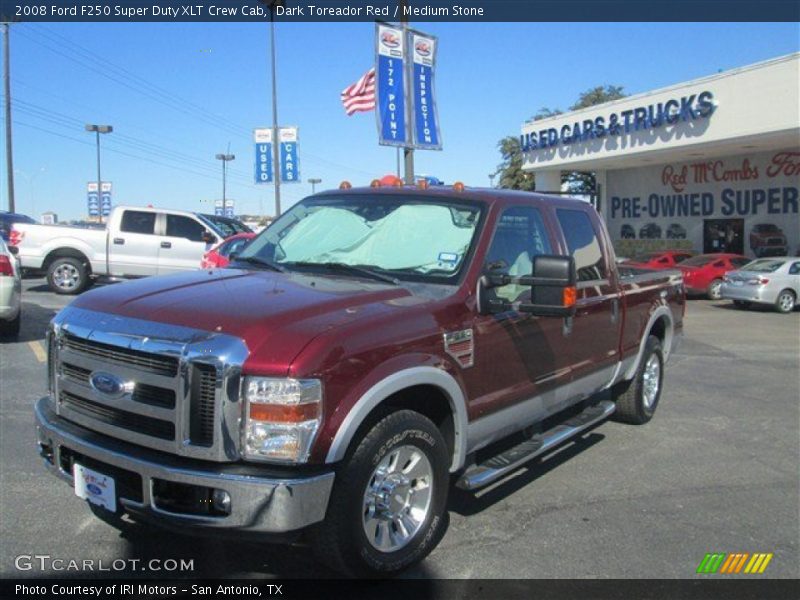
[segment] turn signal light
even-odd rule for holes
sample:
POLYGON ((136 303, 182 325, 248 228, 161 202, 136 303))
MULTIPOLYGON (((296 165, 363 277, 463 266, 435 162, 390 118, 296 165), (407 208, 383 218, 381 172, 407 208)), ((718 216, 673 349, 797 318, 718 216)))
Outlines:
POLYGON ((352 187, 351 183, 350 182, 345 180, 340 183, 339 188, 339 189, 344 190, 351 189, 352 187))
POLYGON ((315 419, 319 417, 320 409, 320 405, 316 403, 297 404, 293 405, 267 404, 255 404, 250 404, 250 411, 249 415, 251 420, 262 421, 266 421, 276 423, 296 423, 315 419))
POLYGON ((573 286, 563 288, 562 303, 564 307, 571 307, 575 305, 577 301, 577 288, 573 286))
POLYGON ((455 192, 460 192, 464 191, 465 187, 465 186, 462 182, 458 181, 453 184, 453 188, 455 192))

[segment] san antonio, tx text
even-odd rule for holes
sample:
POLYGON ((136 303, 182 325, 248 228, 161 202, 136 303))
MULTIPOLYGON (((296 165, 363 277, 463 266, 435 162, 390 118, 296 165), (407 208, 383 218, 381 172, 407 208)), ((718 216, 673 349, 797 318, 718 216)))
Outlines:
POLYGON ((176 595, 180 592, 185 594, 205 596, 218 596, 222 595, 259 597, 263 594, 270 596, 283 595, 282 586, 277 584, 247 585, 227 585, 209 586, 195 585, 187 586, 142 584, 76 585, 55 584, 47 585, 32 585, 16 584, 15 589, 15 595, 33 595, 40 596, 48 594, 55 596, 85 596, 104 597, 118 594, 122 595, 165 596, 176 595))

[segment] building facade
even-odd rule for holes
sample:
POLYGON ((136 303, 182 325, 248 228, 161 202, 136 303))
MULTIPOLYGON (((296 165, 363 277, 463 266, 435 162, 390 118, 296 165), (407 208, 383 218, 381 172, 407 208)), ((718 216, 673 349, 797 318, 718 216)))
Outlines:
POLYGON ((618 255, 634 256, 653 250, 682 248, 700 252, 735 252, 752 257, 798 253, 800 243, 800 53, 782 57, 570 113, 523 124, 522 133, 523 169, 535 173, 537 191, 560 190, 562 172, 587 171, 596 174, 598 209, 606 221, 618 255))

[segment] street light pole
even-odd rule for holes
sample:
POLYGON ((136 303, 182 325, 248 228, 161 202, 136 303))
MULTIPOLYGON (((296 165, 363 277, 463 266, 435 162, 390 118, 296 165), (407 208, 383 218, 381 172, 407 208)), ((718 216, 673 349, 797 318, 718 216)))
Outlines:
POLYGON ((312 194, 316 193, 315 192, 315 185, 319 183, 321 183, 322 180, 318 178, 310 178, 306 181, 312 185, 312 194))
POLYGON ((490 188, 494 188, 493 181, 496 174, 497 173, 490 173, 488 175, 490 182, 490 188))
POLYGON ((270 16, 270 41, 271 63, 272 93, 272 127, 273 149, 273 158, 275 201, 275 213, 276 219, 281 213, 281 206, 280 189, 281 177, 279 159, 278 117, 277 100, 276 59, 274 17, 275 7, 283 3, 279 0, 274 0, 269 2, 270 16))
POLYGON ((11 105, 10 86, 9 28, 9 23, 4 23, 4 85, 5 107, 5 125, 6 133, 5 137, 6 153, 7 182, 8 190, 8 209, 10 213, 15 213, 14 177, 13 172, 12 137, 11 105))
POLYGON ((113 127, 110 125, 105 125, 87 124, 84 129, 88 132, 96 132, 96 150, 97 172, 97 192, 98 196, 99 218, 100 222, 103 223, 102 206, 102 188, 101 171, 100 148, 100 134, 107 134, 113 132, 113 127))
POLYGON ((216 154, 216 159, 222 161, 222 189, 223 211, 225 210, 226 192, 226 166, 227 162, 235 159, 235 155, 231 154, 216 154))

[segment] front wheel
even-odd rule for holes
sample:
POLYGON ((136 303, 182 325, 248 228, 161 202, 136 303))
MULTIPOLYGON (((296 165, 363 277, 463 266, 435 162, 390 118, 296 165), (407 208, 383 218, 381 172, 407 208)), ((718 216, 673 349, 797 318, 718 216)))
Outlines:
POLYGON ((711 282, 708 288, 707 295, 710 300, 717 300, 721 299, 721 293, 722 279, 716 279, 711 282))
POLYGON ((444 533, 444 515, 449 483, 449 454, 442 434, 429 419, 414 411, 402 410, 390 414, 378 422, 361 440, 337 473, 325 520, 314 531, 314 549, 321 561, 336 570, 355 577, 391 576, 424 559, 438 543, 444 533))
POLYGON ((791 313, 795 307, 796 299, 794 292, 786 288, 785 290, 781 291, 776 300, 775 305, 776 309, 779 313, 786 314, 791 313))
POLYGON ((633 424, 643 424, 649 421, 654 414, 660 398, 663 380, 664 362, 663 352, 660 340, 654 336, 648 336, 643 354, 635 375, 632 380, 617 384, 612 390, 612 395, 616 405, 616 410, 612 417, 616 420, 633 424))
POLYGON ((68 295, 80 294, 90 283, 89 273, 85 264, 77 258, 69 257, 63 257, 55 259, 49 266, 47 272, 47 279, 50 289, 57 294, 68 295))

